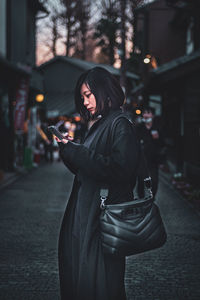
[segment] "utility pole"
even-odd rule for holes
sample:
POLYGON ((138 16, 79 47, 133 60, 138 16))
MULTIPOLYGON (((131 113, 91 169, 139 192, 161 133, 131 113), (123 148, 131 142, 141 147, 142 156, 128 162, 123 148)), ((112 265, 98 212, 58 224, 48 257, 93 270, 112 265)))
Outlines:
POLYGON ((121 19, 121 47, 120 52, 121 60, 120 77, 120 83, 126 94, 126 26, 125 28, 126 16, 125 12, 126 10, 126 6, 127 0, 120 0, 121 19))

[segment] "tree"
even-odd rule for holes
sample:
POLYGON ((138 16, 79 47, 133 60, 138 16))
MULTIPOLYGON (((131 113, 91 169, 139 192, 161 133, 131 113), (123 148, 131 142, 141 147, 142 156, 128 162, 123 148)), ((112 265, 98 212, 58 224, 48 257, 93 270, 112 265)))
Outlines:
MULTIPOLYGON (((107 61, 113 66, 118 58, 117 54, 121 53, 120 57, 122 69, 122 73, 125 74, 125 70, 128 58, 130 54, 130 47, 127 47, 127 43, 133 43, 133 25, 134 11, 138 4, 148 1, 142 0, 99 0, 95 1, 87 0, 47 0, 42 2, 50 13, 46 19, 42 19, 38 21, 39 27, 39 43, 43 46, 39 48, 41 53, 43 51, 46 59, 59 54, 70 56, 75 56, 84 59, 88 59, 88 52, 92 52, 89 47, 92 45, 92 50, 96 44, 96 54, 98 51, 98 58, 102 61, 107 61), (91 14, 96 16, 93 19, 93 24, 91 24, 91 14), (98 9, 95 13, 90 10, 98 9)), ((91 61, 91 54, 89 58, 91 61)))
POLYGON ((57 42, 61 37, 62 39, 62 36, 59 31, 59 16, 56 14, 51 16, 51 22, 52 28, 51 26, 52 36, 51 40, 52 42, 50 46, 50 50, 52 51, 54 57, 55 56, 57 55, 57 50, 56 46, 57 42))
POLYGON ((97 47, 100 47, 103 54, 108 56, 110 64, 113 65, 115 62, 115 52, 117 44, 116 37, 117 39, 117 31, 119 28, 118 8, 117 3, 118 5, 118 1, 114 0, 102 0, 101 4, 102 10, 102 16, 98 22, 95 28, 94 38, 97 40, 97 47))
POLYGON ((60 0, 54 1, 53 2, 49 0, 43 4, 49 13, 49 14, 45 19, 41 18, 40 19, 40 15, 38 16, 37 27, 38 42, 37 49, 38 47, 37 52, 39 52, 38 58, 39 62, 43 62, 45 58, 50 58, 55 56, 58 55, 58 43, 61 42, 64 37, 63 34, 62 22, 62 18, 61 16, 63 8, 60 4, 60 0))
POLYGON ((76 31, 77 35, 79 38, 76 45, 77 47, 80 45, 79 49, 81 56, 81 58, 84 59, 86 58, 86 40, 87 42, 89 28, 88 23, 90 19, 90 1, 88 0, 78 0, 77 2, 76 19, 78 23, 78 27, 76 31))
POLYGON ((126 12, 127 0, 120 0, 121 22, 120 30, 121 34, 121 60, 120 77, 120 83, 123 88, 124 86, 125 92, 126 90, 126 23, 126 12))
POLYGON ((140 51, 134 45, 134 24, 135 10, 140 6, 141 6, 149 1, 147 0, 126 0, 128 1, 127 6, 126 17, 127 15, 127 22, 128 26, 132 25, 132 29, 130 33, 129 32, 129 37, 128 37, 133 46, 133 48, 131 52, 130 53, 129 57, 126 61, 126 66, 129 71, 138 73, 139 74, 140 63, 142 56, 140 51))
POLYGON ((65 8, 65 12, 62 14, 63 18, 63 24, 67 25, 66 26, 66 43, 65 41, 66 47, 66 56, 69 56, 70 52, 70 49, 74 46, 74 42, 73 39, 75 35, 75 26, 77 21, 75 17, 76 16, 77 2, 78 1, 72 0, 62 0, 63 5, 64 3, 65 8))
POLYGON ((147 0, 120 0, 120 7, 121 17, 120 15, 121 23, 121 33, 120 31, 121 39, 121 76, 120 81, 122 86, 126 87, 126 72, 129 67, 128 64, 129 62, 133 62, 132 66, 132 70, 134 73, 135 69, 135 67, 139 65, 138 64, 139 54, 132 51, 130 51, 128 56, 130 56, 129 60, 127 57, 127 44, 130 43, 132 44, 132 48, 134 49, 134 43, 133 45, 134 37, 134 19, 135 9, 140 6, 149 1, 147 0))
POLYGON ((88 24, 90 17, 90 0, 62 0, 63 3, 65 7, 65 12, 63 16, 64 23, 66 24, 66 55, 69 56, 70 54, 74 56, 74 55, 78 55, 79 56, 83 59, 85 59, 86 55, 86 43, 88 31, 88 24))

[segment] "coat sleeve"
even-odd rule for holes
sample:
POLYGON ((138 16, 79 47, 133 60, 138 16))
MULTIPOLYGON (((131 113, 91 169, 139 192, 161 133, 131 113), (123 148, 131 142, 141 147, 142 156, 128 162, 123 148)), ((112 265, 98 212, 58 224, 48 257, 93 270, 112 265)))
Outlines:
POLYGON ((60 156, 64 163, 67 168, 75 175, 77 174, 78 169, 77 165, 73 162, 73 159, 71 162, 70 158, 70 155, 68 153, 69 149, 69 144, 77 145, 77 146, 80 144, 68 142, 68 144, 64 144, 60 142, 59 144, 58 142, 59 148, 60 156), (67 145, 68 147, 66 147, 67 145))
POLYGON ((80 171, 83 175, 88 176, 96 180, 109 182, 110 181, 120 181, 118 182, 126 181, 134 174, 134 170, 136 170, 138 163, 139 152, 138 149, 138 143, 135 132, 131 123, 125 118, 122 118, 117 121, 114 131, 110 154, 106 156, 100 153, 95 152, 87 148, 83 145, 78 144, 71 142, 66 143, 68 144, 63 144, 60 150, 61 156, 66 166, 75 172, 80 171))

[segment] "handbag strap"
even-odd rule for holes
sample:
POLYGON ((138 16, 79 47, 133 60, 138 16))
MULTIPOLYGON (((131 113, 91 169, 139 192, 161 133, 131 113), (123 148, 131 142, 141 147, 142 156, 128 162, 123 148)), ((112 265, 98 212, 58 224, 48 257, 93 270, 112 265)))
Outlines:
MULTIPOLYGON (((145 199, 146 197, 150 198, 153 198, 152 189, 151 177, 150 177, 147 164, 145 157, 144 152, 141 146, 140 147, 140 159, 139 168, 142 165, 145 171, 144 181, 145 193, 145 199)), ((103 186, 100 190, 100 202, 101 200, 100 208, 103 209, 105 208, 105 201, 107 200, 109 191, 109 186, 108 184, 104 184, 104 188, 103 186)), ((121 114, 114 118, 114 119, 112 122, 110 132, 108 139, 108 141, 112 141, 114 133, 114 126, 115 126, 118 119, 122 118, 126 118, 132 125, 133 127, 133 122, 125 115, 122 112, 121 114)))

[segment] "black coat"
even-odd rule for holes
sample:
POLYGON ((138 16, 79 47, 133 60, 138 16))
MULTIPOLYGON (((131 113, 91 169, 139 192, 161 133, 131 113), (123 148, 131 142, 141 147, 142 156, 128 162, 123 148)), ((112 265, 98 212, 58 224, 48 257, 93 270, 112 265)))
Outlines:
MULTIPOLYGON (((135 179, 138 161, 138 145, 133 127, 129 121, 123 117, 117 120, 114 128, 113 141, 110 132, 114 118, 119 115, 122 111, 112 111, 105 117, 97 121, 90 129, 83 144, 78 144, 71 142, 60 145, 60 150, 61 156, 66 166, 76 175, 70 197, 62 223, 59 241, 59 269, 62 300, 115 300, 109 296, 108 290, 118 288, 115 284, 111 283, 112 278, 107 277, 105 265, 105 257, 102 251, 99 229, 100 199, 100 189, 105 183, 109 184, 109 202, 113 203, 130 200, 132 197, 132 190, 135 179), (78 246, 74 244, 74 234, 78 242, 78 246)), ((114 272, 114 261, 113 263, 113 273, 114 272)), ((111 265, 111 274, 112 272, 112 263, 111 265)))

